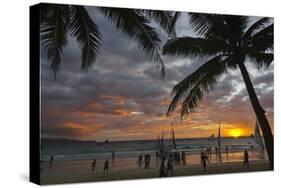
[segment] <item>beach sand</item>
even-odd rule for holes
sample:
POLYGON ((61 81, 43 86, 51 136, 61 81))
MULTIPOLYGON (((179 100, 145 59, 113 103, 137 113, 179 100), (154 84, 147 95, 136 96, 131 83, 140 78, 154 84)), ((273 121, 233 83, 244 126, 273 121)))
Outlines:
MULTIPOLYGON (((63 173, 41 173, 41 184, 53 184, 66 183, 89 182, 101 181, 118 180, 134 179, 155 178, 159 178, 159 173, 158 168, 154 167, 150 169, 138 169, 137 167, 134 169, 124 169, 112 170, 105 174, 100 171, 93 173, 91 172, 90 168, 86 168, 84 171, 66 170, 64 168, 63 173)), ((207 174, 232 173, 242 172, 263 171, 270 170, 268 160, 257 160, 253 161, 250 161, 250 168, 243 168, 243 162, 225 162, 220 164, 216 163, 209 164, 205 173, 200 165, 175 166, 174 167, 174 176, 202 175, 207 174)), ((63 166, 63 162, 58 162, 57 162, 56 166, 62 163, 63 166)))

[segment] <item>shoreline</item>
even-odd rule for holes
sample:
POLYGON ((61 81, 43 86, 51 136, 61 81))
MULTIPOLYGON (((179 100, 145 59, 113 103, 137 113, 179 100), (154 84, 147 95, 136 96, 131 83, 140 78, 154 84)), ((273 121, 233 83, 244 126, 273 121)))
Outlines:
MULTIPOLYGON (((112 155, 110 151, 106 151, 108 152, 92 153, 78 154, 76 158, 76 154, 72 154, 64 155, 65 154, 59 155, 55 155, 56 161, 79 161, 83 160, 100 159, 109 159, 113 156, 112 155), (105 154, 108 157, 104 157, 105 154), (66 158, 70 156, 73 156, 69 158, 66 158)), ((124 151, 126 152, 135 153, 133 154, 122 155, 118 155, 118 151, 115 152, 116 158, 135 158, 141 155, 148 153, 152 156, 155 157, 155 150, 142 150, 138 151, 124 151)), ((228 155, 244 152, 244 148, 242 149, 231 149, 227 152, 223 149, 221 150, 221 154, 224 155, 227 153, 230 154, 228 155)), ((185 149, 177 149, 176 151, 180 152, 183 151, 188 155, 192 155, 199 154, 201 153, 202 149, 198 150, 194 150, 192 151, 185 149)), ((250 152, 263 152, 265 151, 260 148, 252 148, 247 150, 250 152)), ((41 159, 44 162, 48 162, 50 155, 45 155, 47 156, 42 156, 41 159)), ((212 150, 212 155, 216 155, 214 150, 213 152, 212 150)), ((170 150, 173 151, 175 150, 170 150)))
MULTIPOLYGON (((78 174, 74 173, 71 171, 67 171, 62 174, 50 173, 46 174, 42 173, 41 176, 41 184, 53 184, 70 183, 89 182, 110 181, 134 179, 138 179, 157 178, 159 177, 159 173, 158 168, 143 169, 135 168, 136 169, 124 170, 112 170, 107 174, 101 173, 103 172, 91 173, 90 171, 86 172, 82 172, 78 174)), ((172 177, 191 176, 198 175, 214 174, 229 173, 252 172, 263 171, 270 171, 269 162, 266 160, 256 160, 254 161, 250 161, 250 165, 249 168, 243 168, 243 162, 234 162, 214 163, 207 165, 207 170, 205 173, 203 169, 200 164, 195 164, 183 166, 174 166, 174 176, 168 176, 172 177)))

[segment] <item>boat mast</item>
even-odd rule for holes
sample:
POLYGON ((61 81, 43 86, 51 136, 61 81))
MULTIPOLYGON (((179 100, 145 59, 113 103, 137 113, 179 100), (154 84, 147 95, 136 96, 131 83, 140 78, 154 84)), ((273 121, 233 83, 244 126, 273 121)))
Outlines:
POLYGON ((218 136, 218 153, 220 164, 222 162, 221 151, 221 135, 220 124, 219 122, 218 136))

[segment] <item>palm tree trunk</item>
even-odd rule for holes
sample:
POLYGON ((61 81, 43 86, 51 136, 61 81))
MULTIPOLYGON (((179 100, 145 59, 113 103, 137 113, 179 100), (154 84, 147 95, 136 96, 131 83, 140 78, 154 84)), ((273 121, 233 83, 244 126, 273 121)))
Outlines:
POLYGON ((263 136, 269 159, 270 163, 270 168, 272 171, 274 167, 273 162, 274 153, 273 146, 273 135, 268 121, 266 117, 264 109, 261 106, 258 99, 253 86, 247 70, 244 64, 245 63, 238 63, 244 81, 249 95, 250 99, 252 105, 257 118, 260 125, 263 136))

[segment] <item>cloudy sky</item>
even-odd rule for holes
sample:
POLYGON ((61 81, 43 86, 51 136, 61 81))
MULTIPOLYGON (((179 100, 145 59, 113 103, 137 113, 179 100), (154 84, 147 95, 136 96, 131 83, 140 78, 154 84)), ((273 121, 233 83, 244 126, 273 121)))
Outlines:
MULTIPOLYGON (((62 65, 57 80, 54 80, 53 74, 50 68, 50 62, 45 55, 46 51, 42 49, 41 61, 42 83, 42 122, 41 129, 43 138, 64 138, 102 141, 106 139, 115 140, 154 139, 163 129, 166 139, 170 137, 171 122, 174 124, 175 133, 177 138, 203 137, 210 136, 213 132, 216 136, 219 122, 221 122, 222 136, 233 136, 233 130, 239 130, 241 135, 250 135, 254 128, 255 118, 244 83, 240 74, 239 70, 227 72, 227 75, 223 75, 213 91, 200 102, 198 110, 180 123, 177 112, 171 117, 164 117, 171 98, 170 94, 173 86, 191 73, 203 63, 205 59, 196 59, 168 57, 164 57, 166 68, 166 76, 164 80, 160 78, 160 72, 156 65, 149 61, 139 49, 136 42, 127 38, 117 30, 99 14, 94 13, 95 8, 91 7, 87 10, 98 25, 103 37, 102 46, 96 64, 88 71, 80 71, 80 50, 78 44, 71 37, 69 43, 63 51, 62 65)), ((273 65, 268 69, 257 70, 247 62, 247 66, 257 94, 262 105, 266 111, 270 123, 273 129, 273 65)), ((177 24, 177 36, 195 35, 188 26, 188 16, 182 16, 177 24)), ((167 41, 167 36, 156 24, 163 44, 167 41)))

